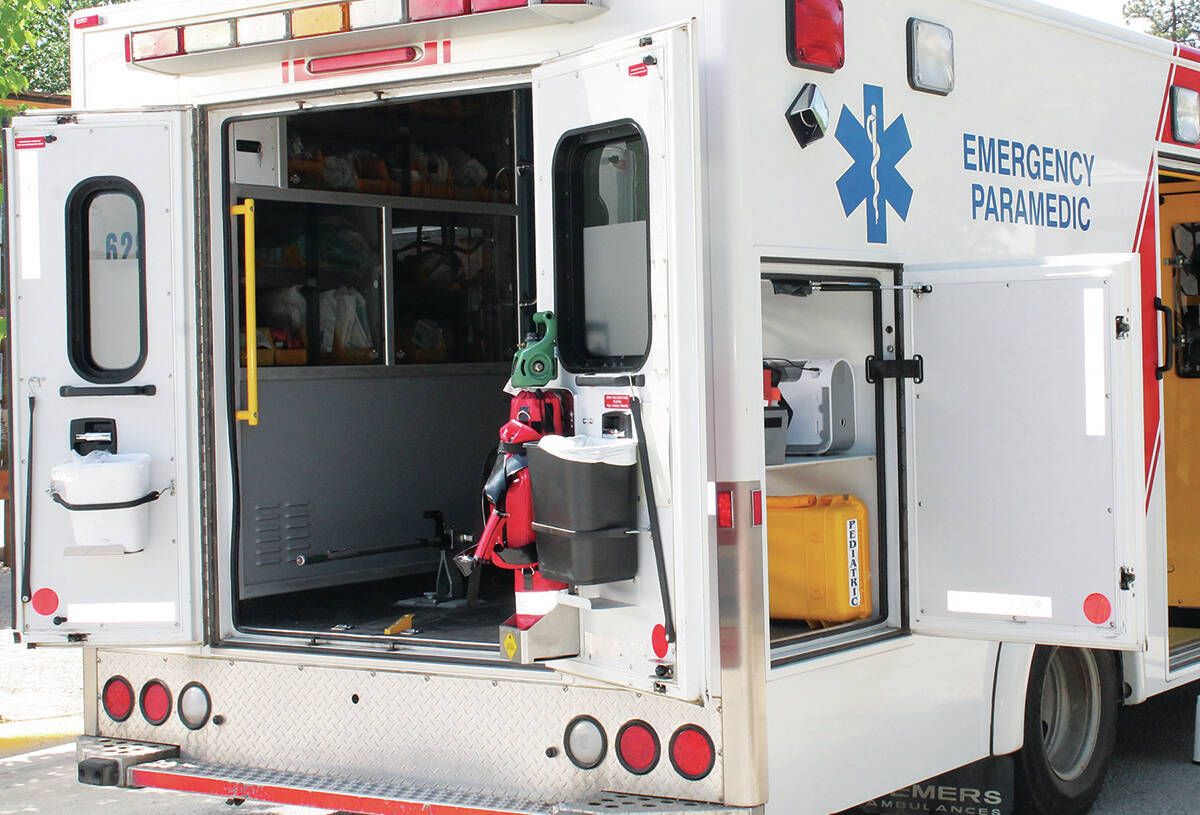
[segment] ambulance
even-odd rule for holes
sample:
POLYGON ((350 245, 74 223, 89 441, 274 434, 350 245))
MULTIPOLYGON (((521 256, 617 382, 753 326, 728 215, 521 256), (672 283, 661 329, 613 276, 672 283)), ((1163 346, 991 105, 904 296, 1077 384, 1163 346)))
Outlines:
POLYGON ((16 637, 30 646, 83 648, 86 734, 77 742, 80 780, 369 813, 833 813, 900 791, 884 808, 994 815, 1013 806, 997 785, 928 782, 959 767, 1009 767, 1022 812, 1085 813, 1099 793, 1113 750, 1118 708, 1200 679, 1200 443, 1200 52, 1019 0, 136 0, 72 15, 72 110, 23 113, 4 131, 16 637))

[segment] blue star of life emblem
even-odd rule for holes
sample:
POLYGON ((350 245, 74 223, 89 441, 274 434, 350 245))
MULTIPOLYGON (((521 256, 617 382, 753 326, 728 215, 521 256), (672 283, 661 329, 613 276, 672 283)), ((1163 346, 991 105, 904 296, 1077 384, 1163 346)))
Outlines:
POLYGON ((897 168, 897 163, 913 148, 903 114, 884 129, 883 87, 864 84, 864 118, 862 122, 844 104, 835 135, 837 139, 855 162, 840 178, 836 184, 847 218, 865 202, 867 218, 867 241, 874 244, 887 244, 887 211, 888 205, 903 220, 907 219, 913 191, 897 168))

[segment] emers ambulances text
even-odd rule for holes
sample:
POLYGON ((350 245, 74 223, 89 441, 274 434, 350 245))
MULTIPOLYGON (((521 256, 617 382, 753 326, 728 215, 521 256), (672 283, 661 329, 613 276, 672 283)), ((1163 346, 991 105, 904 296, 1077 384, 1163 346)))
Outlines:
MULTIPOLYGON (((1082 151, 1043 145, 1018 139, 1007 139, 963 133, 963 168, 970 172, 1017 178, 1054 185, 1068 185, 1078 190, 1092 187, 1096 155, 1082 151)), ((1091 204, 1088 196, 1020 187, 972 183, 971 188, 972 219, 1087 232, 1092 227, 1091 204)))

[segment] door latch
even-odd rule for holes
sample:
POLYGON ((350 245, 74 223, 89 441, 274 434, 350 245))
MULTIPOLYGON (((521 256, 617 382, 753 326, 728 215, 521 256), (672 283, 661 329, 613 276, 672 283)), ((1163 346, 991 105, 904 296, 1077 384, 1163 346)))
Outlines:
POLYGON ((1116 339, 1121 340, 1125 339, 1129 336, 1131 329, 1130 320, 1125 316, 1121 315, 1116 317, 1115 321, 1116 325, 1116 339))
POLYGON ((1128 592, 1135 581, 1136 577, 1134 572, 1125 566, 1120 569, 1120 589, 1128 592))
POLYGON ((908 359, 882 360, 872 355, 867 357, 865 365, 867 382, 873 384, 882 379, 911 379, 917 384, 924 382, 924 363, 922 355, 916 355, 908 359))

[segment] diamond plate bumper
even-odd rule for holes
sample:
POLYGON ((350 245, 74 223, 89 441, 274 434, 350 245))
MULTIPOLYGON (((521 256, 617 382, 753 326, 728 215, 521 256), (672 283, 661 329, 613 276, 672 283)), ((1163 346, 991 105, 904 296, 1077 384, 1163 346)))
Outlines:
POLYGON ((615 793, 603 793, 585 800, 552 806, 514 797, 458 793, 411 785, 355 782, 334 778, 219 765, 206 765, 170 760, 164 760, 130 767, 129 778, 131 785, 169 790, 373 815, 491 815, 618 815, 635 811, 652 815, 682 815, 687 812, 702 815, 758 815, 762 809, 738 809, 694 802, 615 793))

